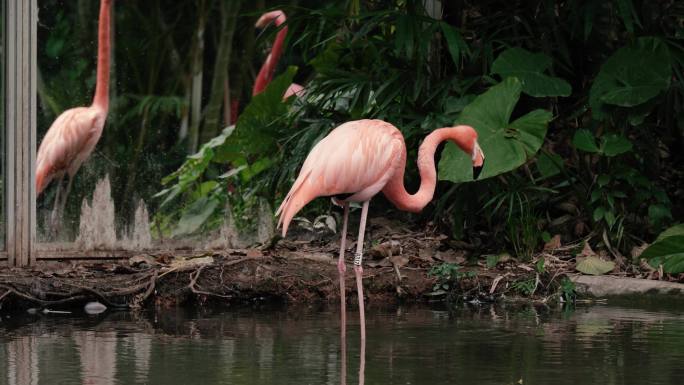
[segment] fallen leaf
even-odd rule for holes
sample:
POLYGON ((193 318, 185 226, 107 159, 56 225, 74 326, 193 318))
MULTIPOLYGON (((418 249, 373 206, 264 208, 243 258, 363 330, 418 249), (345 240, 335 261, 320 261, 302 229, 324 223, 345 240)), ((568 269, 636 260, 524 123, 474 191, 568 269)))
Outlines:
POLYGON ((195 258, 176 258, 171 262, 169 268, 181 271, 198 267, 210 265, 214 263, 214 258, 210 256, 205 257, 195 258))
POLYGON ((500 264, 507 262, 511 260, 511 257, 509 253, 505 252, 498 254, 488 255, 486 259, 486 264, 487 268, 493 268, 500 264))
POLYGON ((389 258, 384 258, 384 259, 377 261, 370 261, 366 262, 367 266, 372 268, 383 267, 388 267, 392 266, 392 262, 390 262, 389 258))
POLYGON ((636 261, 641 255, 646 248, 648 248, 649 244, 645 243, 639 246, 634 246, 631 251, 630 254, 632 258, 632 260, 636 261))
POLYGON ((527 271, 531 271, 535 270, 531 267, 525 264, 522 264, 518 266, 520 268, 527 271))
POLYGON ((436 249, 433 247, 427 247, 425 248, 420 248, 418 254, 417 258, 424 261, 429 262, 435 261, 433 257, 436 253, 436 249))
POLYGON ((149 255, 137 255, 137 256, 130 257, 128 261, 130 266, 136 266, 142 264, 146 264, 150 266, 155 266, 160 264, 156 261, 156 259, 149 255))
POLYGON ((596 254, 592 249, 589 244, 588 242, 585 242, 583 249, 580 253, 579 256, 584 257, 595 256, 596 254))
POLYGON ((248 249, 246 252, 246 257, 253 258, 255 258, 263 256, 263 254, 261 250, 257 249, 248 249))
POLYGON ((400 242, 395 240, 391 240, 379 244, 372 247, 368 254, 373 257, 377 259, 382 258, 388 258, 394 255, 401 254, 402 250, 400 242))
POLYGON ((561 247, 561 238, 560 234, 555 234, 549 241, 544 244, 543 250, 555 250, 561 247))
POLYGON ((331 231, 332 233, 336 233, 336 223, 335 218, 330 215, 322 215, 317 217, 314 221, 313 228, 317 230, 321 230, 323 229, 331 231))
POLYGON ((574 214, 578 212, 577 206, 574 203, 570 202, 563 202, 559 204, 558 203, 557 208, 570 214, 574 214))
POLYGON ((434 259, 436 259, 446 263, 458 264, 459 265, 465 263, 465 251, 449 249, 444 251, 437 251, 434 256, 434 259))
POLYGON ((579 260, 576 266, 576 270, 589 275, 602 275, 607 273, 611 271, 615 268, 615 263, 611 261, 606 261, 598 258, 594 256, 590 256, 579 260))
POLYGON ((409 263, 409 258, 403 255, 396 255, 391 257, 390 256, 389 261, 396 267, 402 267, 409 263))

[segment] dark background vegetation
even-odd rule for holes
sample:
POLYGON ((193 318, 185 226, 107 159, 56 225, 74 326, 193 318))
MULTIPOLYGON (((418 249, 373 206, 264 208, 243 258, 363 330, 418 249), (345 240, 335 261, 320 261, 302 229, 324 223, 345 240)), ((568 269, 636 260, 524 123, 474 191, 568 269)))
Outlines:
MULTIPOLYGON (((455 240, 463 240, 489 251, 507 250, 525 259, 557 233, 564 243, 585 238, 617 255, 628 255, 633 247, 649 241, 683 217, 684 95, 682 70, 684 62, 684 2, 627 0, 597 1, 419 1, 409 0, 320 2, 316 1, 116 1, 111 113, 95 154, 77 176, 69 210, 76 218, 82 198, 92 193, 94 182, 109 173, 120 223, 129 221, 137 199, 144 199, 152 209, 156 236, 183 236, 218 229, 228 206, 242 228, 253 226, 253 212, 260 203, 279 204, 312 145, 342 121, 373 117, 393 123, 404 133, 410 153, 406 183, 410 191, 420 184, 414 161, 420 140, 434 128, 492 118, 489 126, 475 128, 493 132, 483 149, 489 158, 484 180, 471 182, 455 149, 446 147, 439 162, 441 179, 433 203, 419 216, 396 213, 383 198, 373 200, 373 215, 394 215, 439 227, 455 240), (288 14, 288 36, 276 79, 265 93, 252 98, 251 85, 277 30, 271 27, 257 37, 253 24, 262 11, 280 8, 288 14), (281 101, 282 92, 292 80, 307 87, 306 97, 281 101), (231 124, 227 106, 237 99, 241 115, 234 130, 223 130, 231 124), (527 126, 515 120, 521 118, 534 120, 527 126), (503 120, 492 116, 509 109, 503 120), (518 161, 505 159, 514 152, 518 161)), ((98 3, 91 1, 40 0, 39 39, 39 138, 61 110, 90 103, 94 88, 98 3)), ((308 218, 333 210, 327 200, 316 201, 301 214, 308 218)), ((47 210, 52 200, 52 189, 38 204, 47 210)))

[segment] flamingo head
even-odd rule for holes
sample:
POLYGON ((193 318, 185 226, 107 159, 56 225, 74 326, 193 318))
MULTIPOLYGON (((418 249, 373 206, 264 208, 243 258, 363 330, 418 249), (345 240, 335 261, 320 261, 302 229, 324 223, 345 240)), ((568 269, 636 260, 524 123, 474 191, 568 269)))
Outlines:
POLYGON ((447 138, 451 140, 467 154, 471 157, 473 168, 473 178, 478 179, 484 165, 485 156, 478 142, 478 132, 472 127, 468 125, 459 125, 447 129, 447 138))
POLYGON ((255 28, 263 28, 267 27, 270 23, 274 22, 278 27, 286 21, 286 17, 283 11, 279 10, 275 10, 270 12, 265 13, 259 18, 255 24, 255 28))

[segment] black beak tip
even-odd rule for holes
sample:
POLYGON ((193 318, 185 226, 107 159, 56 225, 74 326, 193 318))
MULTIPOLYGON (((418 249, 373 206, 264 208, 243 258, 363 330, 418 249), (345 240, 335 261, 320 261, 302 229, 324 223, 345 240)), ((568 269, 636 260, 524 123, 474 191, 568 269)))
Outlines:
POLYGON ((482 167, 480 166, 474 166, 473 169, 473 179, 478 179, 479 176, 482 170, 482 167))
POLYGON ((484 160, 483 158, 482 165, 478 166, 473 166, 473 179, 478 179, 479 175, 480 175, 484 165, 484 160))

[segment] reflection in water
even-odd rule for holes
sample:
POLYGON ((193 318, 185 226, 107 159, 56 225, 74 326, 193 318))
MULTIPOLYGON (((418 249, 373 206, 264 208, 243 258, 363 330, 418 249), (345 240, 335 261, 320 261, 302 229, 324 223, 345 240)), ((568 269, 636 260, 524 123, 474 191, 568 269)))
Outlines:
POLYGON ((116 332, 112 331, 101 332, 95 331, 74 331, 73 338, 79 351, 82 376, 82 384, 95 385, 113 385, 116 371, 116 353, 117 343, 116 332))
POLYGON ((9 385, 37 385, 39 376, 38 363, 38 345, 36 336, 22 336, 10 341, 7 345, 7 380, 9 385))
MULTIPOLYGON (((244 310, 216 313, 192 313, 182 310, 153 314, 150 318, 128 313, 111 313, 101 318, 35 317, 29 325, 4 316, 0 324, 0 384, 191 384, 412 384, 514 384, 522 380, 524 384, 545 384, 552 380, 555 385, 587 383, 628 384, 684 384, 684 309, 650 311, 643 309, 596 306, 567 313, 529 308, 509 310, 504 307, 486 307, 448 311, 420 308, 398 309, 392 312, 375 309, 367 320, 368 336, 367 345, 361 344, 358 323, 350 323, 346 341, 340 338, 339 313, 307 311, 260 311, 244 310)), ((349 318, 356 321, 358 314, 350 313, 349 318)))
POLYGON ((124 339, 124 343, 129 346, 133 353, 135 368, 135 381, 143 384, 146 380, 149 372, 150 360, 152 341, 149 335, 139 334, 136 333, 124 339))
MULTIPOLYGON (((346 385, 347 360, 346 355, 347 354, 346 347, 346 326, 345 313, 341 313, 340 351, 341 351, 340 364, 340 385, 346 385)), ((358 384, 363 385, 365 381, 365 362, 366 340, 362 338, 360 340, 359 367, 358 384)))

